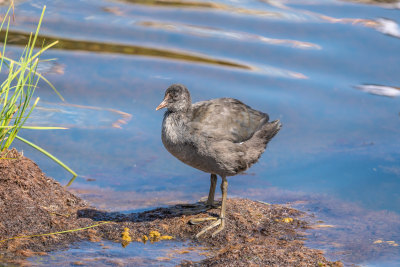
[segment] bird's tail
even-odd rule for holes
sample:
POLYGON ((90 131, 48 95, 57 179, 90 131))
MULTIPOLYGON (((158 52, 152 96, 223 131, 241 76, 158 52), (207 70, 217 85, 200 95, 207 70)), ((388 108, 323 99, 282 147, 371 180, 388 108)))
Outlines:
POLYGON ((279 120, 274 120, 276 121, 266 123, 254 134, 252 138, 251 138, 245 142, 247 148, 245 158, 244 158, 246 165, 246 169, 256 162, 257 162, 262 153, 265 151, 267 145, 272 138, 278 133, 282 126, 279 120))
POLYGON ((266 145, 280 130, 282 126, 282 125, 280 122, 280 120, 276 120, 269 123, 266 123, 257 133, 257 137, 264 140, 264 144, 266 145))

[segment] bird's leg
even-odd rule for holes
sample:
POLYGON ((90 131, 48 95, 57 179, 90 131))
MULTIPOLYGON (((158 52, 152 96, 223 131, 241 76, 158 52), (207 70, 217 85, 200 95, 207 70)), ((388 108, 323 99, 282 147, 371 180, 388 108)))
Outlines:
POLYGON ((178 205, 178 209, 182 210, 182 212, 186 214, 189 214, 199 212, 203 212, 208 210, 212 208, 216 208, 218 205, 214 201, 215 192, 217 180, 217 175, 215 174, 211 174, 210 181, 210 188, 208 198, 206 202, 201 201, 197 203, 191 204, 182 204, 178 205), (184 209, 186 210, 184 212, 183 209, 184 209))
MULTIPOLYGON (((226 208, 227 194, 227 190, 228 184, 227 180, 225 176, 223 176, 222 179, 221 187, 222 197, 222 204, 220 214, 218 220, 222 221, 221 222, 220 225, 216 231, 212 234, 212 238, 213 237, 217 234, 224 229, 225 225, 225 218, 226 208)), ((198 236, 200 236, 199 233, 198 236)))
POLYGON ((208 199, 206 203, 207 206, 214 207, 214 199, 216 186, 217 180, 217 175, 215 174, 211 174, 210 181, 210 187, 208 199))
POLYGON ((212 238, 213 237, 225 228, 225 213, 226 209, 227 189, 228 183, 226 177, 222 176, 221 190, 222 194, 222 204, 220 214, 218 218, 213 217, 205 218, 204 217, 203 221, 210 220, 212 218, 217 221, 214 222, 210 225, 202 229, 196 236, 196 238, 200 237, 203 234, 209 230, 219 225, 218 229, 212 234, 212 238))
MULTIPOLYGON (((205 203, 206 207, 209 208, 214 208, 214 199, 216 186, 217 180, 217 175, 215 174, 211 174, 210 179, 210 186, 209 195, 207 200, 205 203)), ((212 217, 208 217, 204 218, 195 218, 190 220, 190 224, 197 224, 201 223, 205 221, 215 220, 218 218, 212 217)))

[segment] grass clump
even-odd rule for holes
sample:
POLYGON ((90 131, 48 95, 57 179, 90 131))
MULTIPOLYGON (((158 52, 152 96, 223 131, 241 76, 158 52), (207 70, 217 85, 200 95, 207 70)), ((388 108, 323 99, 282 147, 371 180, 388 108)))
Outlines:
POLYGON ((5 68, 8 73, 7 78, 0 84, 0 151, 2 152, 8 149, 16 138, 37 149, 41 152, 55 161, 74 175, 73 180, 77 175, 71 169, 45 150, 21 137, 18 134, 21 129, 33 129, 37 130, 56 129, 67 129, 60 127, 54 127, 24 126, 39 101, 39 97, 34 98, 34 93, 40 80, 44 81, 63 99, 62 97, 51 83, 37 71, 38 66, 42 53, 59 42, 57 40, 46 46, 42 45, 40 51, 34 51, 35 46, 46 7, 44 6, 35 34, 31 34, 28 42, 18 60, 14 60, 5 56, 5 52, 10 21, 9 11, 15 7, 12 2, 0 26, 0 32, 6 23, 6 32, 2 50, 0 57, 0 74, 5 68))

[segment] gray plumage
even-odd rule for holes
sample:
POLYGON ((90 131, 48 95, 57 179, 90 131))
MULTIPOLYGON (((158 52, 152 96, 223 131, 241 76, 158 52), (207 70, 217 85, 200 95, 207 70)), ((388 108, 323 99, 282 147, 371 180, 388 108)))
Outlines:
POLYGON ((221 176, 232 176, 244 171, 257 162, 270 140, 277 134, 281 127, 279 120, 268 122, 269 118, 267 114, 253 109, 238 100, 230 98, 222 98, 199 102, 192 104, 189 92, 184 85, 175 84, 166 89, 164 100, 156 109, 167 107, 162 124, 162 142, 169 152, 184 163, 208 173, 217 174, 221 176))

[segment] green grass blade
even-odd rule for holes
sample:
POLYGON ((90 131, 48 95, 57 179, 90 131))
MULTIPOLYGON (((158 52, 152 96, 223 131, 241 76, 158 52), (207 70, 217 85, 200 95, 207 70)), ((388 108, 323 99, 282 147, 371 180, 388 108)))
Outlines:
POLYGON ((76 176, 78 175, 71 169, 57 158, 42 148, 31 142, 17 135, 17 136, 14 137, 25 143, 31 146, 36 149, 42 153, 47 156, 65 169, 73 175, 76 176))
MULTIPOLYGON (((41 130, 65 130, 70 128, 63 127, 45 126, 22 126, 19 128, 24 129, 41 130)), ((4 129, 16 127, 17 126, 14 125, 10 126, 0 126, 0 129, 4 129)))
MULTIPOLYGON (((56 45, 56 43, 57 45, 59 41, 57 40, 50 44, 45 46, 46 47, 42 47, 42 49, 31 57, 32 60, 39 56, 42 53, 52 47, 56 45)), ((51 58, 50 60, 52 60, 51 58)))
MULTIPOLYGON (((46 79, 43 75, 37 72, 35 74, 48 84, 52 89, 58 96, 62 101, 66 101, 65 100, 63 97, 54 86, 51 82, 46 79)), ((21 66, 21 63, 15 61, 7 57, 2 57, 6 60, 15 64, 19 66, 21 66)), ((17 75, 19 74, 21 70, 19 70, 13 75, 17 75)))
POLYGON ((42 13, 39 20, 35 35, 34 34, 34 39, 33 39, 31 47, 29 53, 29 58, 33 57, 32 56, 32 53, 35 46, 36 41, 39 34, 39 32, 44 15, 46 8, 46 6, 44 6, 42 12, 42 13))
POLYGON ((65 130, 70 128, 62 127, 45 126, 23 126, 20 128, 24 129, 41 130, 65 130))
POLYGON ((9 12, 11 9, 11 5, 10 5, 4 17, 0 26, 0 32, 2 30, 3 26, 4 23, 7 17, 9 12))
POLYGON ((34 36, 31 32, 28 42, 17 61, 5 56, 5 52, 8 35, 8 31, 10 24, 10 18, 9 11, 15 9, 12 2, 0 26, 0 31, 3 27, 3 25, 7 25, 7 30, 3 44, 2 55, 0 52, 0 69, 7 67, 9 72, 5 80, 1 82, 0 89, 0 150, 4 151, 10 147, 15 138, 33 147, 54 161, 73 175, 73 177, 68 184, 69 186, 77 176, 75 172, 54 156, 42 148, 17 135, 21 129, 44 130, 68 129, 64 127, 32 126, 24 126, 30 116, 35 108, 40 98, 37 97, 33 104, 34 94, 40 80, 42 78, 63 101, 65 100, 52 84, 38 72, 38 66, 42 53, 58 43, 57 41, 45 46, 43 41, 42 47, 38 49, 38 52, 34 52, 36 48, 36 43, 39 37, 39 32, 43 20, 46 7, 44 6, 34 36))
POLYGON ((67 184, 66 187, 68 187, 74 182, 77 177, 77 175, 73 176, 67 184))
MULTIPOLYGON (((8 31, 10 22, 10 18, 9 17, 8 21, 6 33, 5 38, 3 44, 3 49, 1 57, 0 70, 1 71, 3 64, 4 61, 3 56, 5 54, 5 50, 8 36, 8 31)), ((3 19, 3 24, 2 22, 1 28, 2 28, 4 21, 3 19)))
POLYGON ((47 80, 44 76, 39 73, 36 73, 40 79, 41 79, 47 83, 58 96, 62 101, 65 101, 64 97, 63 97, 53 85, 50 81, 47 80))

